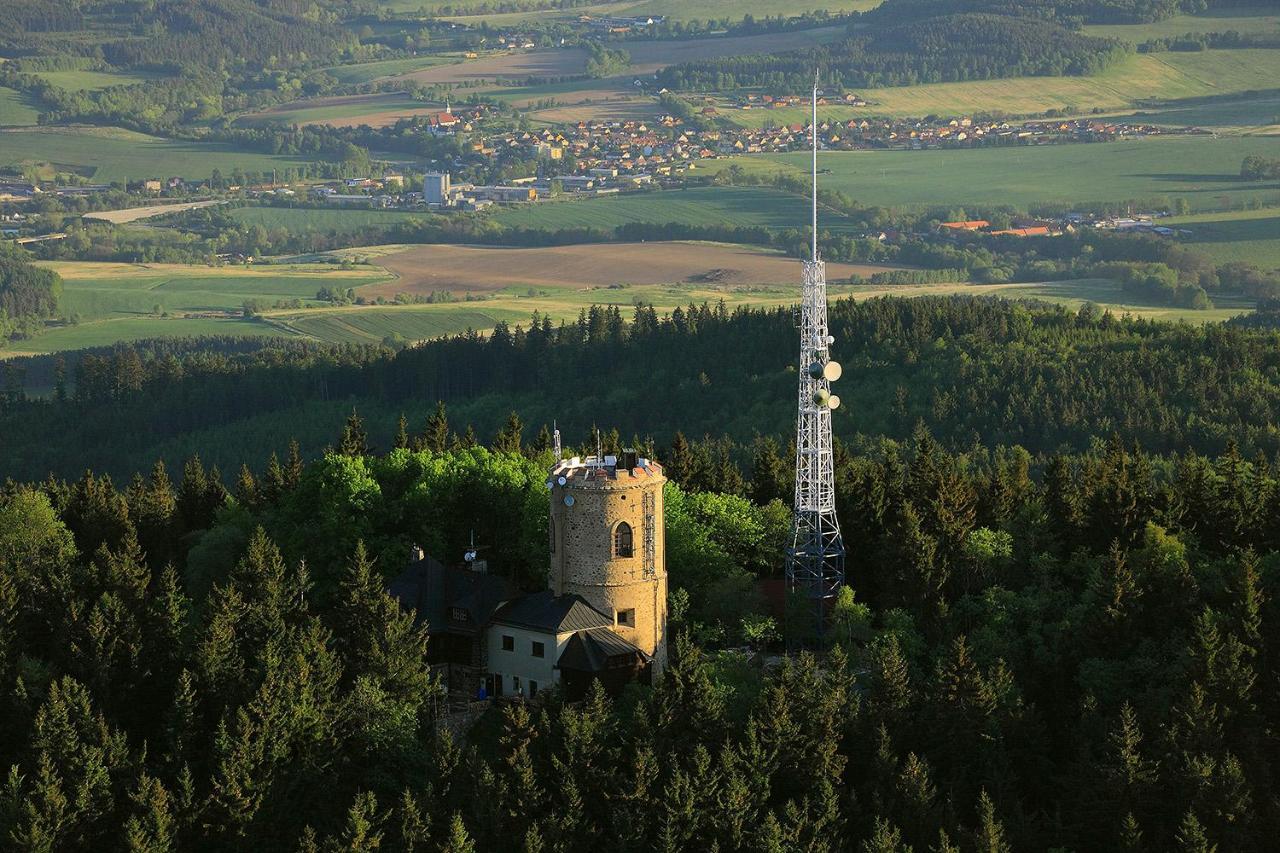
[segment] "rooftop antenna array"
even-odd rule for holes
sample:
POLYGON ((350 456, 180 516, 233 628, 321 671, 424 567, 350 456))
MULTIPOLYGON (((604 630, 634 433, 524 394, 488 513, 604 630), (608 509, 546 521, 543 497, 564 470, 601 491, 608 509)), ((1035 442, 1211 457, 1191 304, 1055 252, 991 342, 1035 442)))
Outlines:
POLYGON ((558 461, 563 458, 562 449, 561 434, 555 421, 553 419, 553 450, 555 459, 558 461))
POLYGON ((841 377, 842 367, 829 356, 834 339, 828 332, 825 265, 819 258, 817 220, 817 171, 818 137, 817 102, 820 93, 816 71, 812 97, 812 257, 803 263, 800 338, 794 510, 791 537, 786 553, 786 581, 789 598, 804 606, 805 618, 788 617, 788 645, 794 648, 813 641, 821 647, 830 604, 844 581, 845 550, 836 514, 831 419, 832 411, 840 406, 840 398, 831 393, 831 383, 841 377))

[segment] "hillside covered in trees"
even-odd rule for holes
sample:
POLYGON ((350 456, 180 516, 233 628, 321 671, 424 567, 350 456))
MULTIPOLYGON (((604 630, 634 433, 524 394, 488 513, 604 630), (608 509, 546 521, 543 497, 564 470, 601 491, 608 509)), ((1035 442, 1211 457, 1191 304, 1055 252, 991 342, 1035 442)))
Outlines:
POLYGON ((935 3, 912 0, 889 0, 851 25, 847 38, 833 44, 799 51, 697 60, 669 67, 658 74, 663 87, 701 91, 723 91, 745 86, 785 91, 803 91, 812 80, 815 67, 820 69, 823 85, 837 89, 882 87, 1005 77, 1083 75, 1097 72, 1133 49, 1115 40, 1086 36, 1070 28, 1072 9, 1056 3, 1033 5, 986 2, 935 3))
POLYGON ((0 341, 10 338, 28 336, 37 332, 43 325, 45 320, 56 317, 62 290, 61 277, 55 272, 32 265, 24 253, 2 246, 0 250, 0 341))
POLYGON ((424 635, 383 591, 416 541, 441 554, 460 553, 467 527, 495 546, 490 565, 536 587, 546 569, 545 453, 505 428, 492 451, 470 446, 439 412, 423 431, 403 431, 388 454, 370 455, 361 421, 352 417, 327 456, 307 465, 294 452, 238 474, 229 488, 192 458, 173 480, 162 462, 120 491, 102 476, 2 488, 0 503, 0 765, 12 768, 0 793, 0 834, 19 850, 594 850, 602 836, 620 850, 882 851, 921 850, 1264 850, 1280 827, 1274 791, 1280 648, 1280 478, 1264 456, 1250 462, 1232 445, 1219 457, 1155 455, 1117 439, 1080 454, 1057 455, 1037 474, 1019 448, 949 453, 922 427, 909 440, 839 457, 838 487, 850 554, 850 587, 836 603, 832 633, 840 645, 821 661, 804 655, 767 671, 727 645, 768 642, 771 624, 755 581, 775 576, 788 521, 777 449, 760 453, 741 496, 699 490, 699 449, 676 443, 656 451, 682 485, 667 486, 668 561, 676 642, 671 667, 659 685, 576 705, 495 708, 461 741, 436 726, 439 693, 424 664, 424 635))
MULTIPOLYGON (((29 363, 27 381, 54 390, 49 397, 24 400, 13 361, 1 429, 0 476, 39 480, 50 473, 73 478, 89 466, 125 477, 161 456, 181 458, 195 453, 227 470, 261 462, 296 438, 309 458, 327 445, 353 406, 366 417, 374 445, 386 449, 401 413, 416 427, 444 400, 460 434, 470 423, 481 437, 492 436, 514 408, 534 427, 557 421, 567 436, 584 436, 605 417, 624 434, 669 442, 677 428, 696 438, 708 434, 748 445, 757 434, 785 439, 793 427, 795 330, 789 310, 736 310, 704 305, 681 309, 664 318, 645 306, 625 317, 618 308, 593 308, 575 322, 557 325, 542 317, 516 328, 501 323, 492 335, 466 334, 394 352, 379 348, 335 348, 302 341, 263 345, 240 341, 158 342, 86 354, 68 366, 49 356, 29 363)), ((834 421, 837 435, 853 447, 882 435, 904 440, 920 419, 950 448, 1020 444, 1035 454, 1082 448, 1117 431, 1155 451, 1222 452, 1233 439, 1247 457, 1280 452, 1280 350, 1276 331, 1217 325, 1200 327, 1118 318, 1087 306, 1082 311, 960 296, 835 302, 830 312, 836 357, 846 366, 840 393, 846 404, 834 421)))

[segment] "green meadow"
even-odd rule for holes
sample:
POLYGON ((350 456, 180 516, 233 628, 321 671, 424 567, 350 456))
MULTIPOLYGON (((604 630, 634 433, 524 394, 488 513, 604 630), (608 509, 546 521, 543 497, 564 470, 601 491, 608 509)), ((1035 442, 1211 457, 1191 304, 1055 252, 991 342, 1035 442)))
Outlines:
POLYGON ((230 144, 167 139, 117 128, 85 127, 57 127, 28 130, 0 130, 0 167, 51 162, 58 170, 73 172, 104 182, 123 181, 175 175, 191 179, 206 179, 215 168, 227 175, 237 168, 250 172, 268 172, 274 168, 296 167, 308 162, 303 156, 273 155, 238 149, 230 144))
POLYGON ((33 126, 37 124, 39 111, 26 96, 15 90, 0 86, 0 127, 33 126))
POLYGON ((347 98, 328 98, 301 100, 256 113, 248 113, 237 118, 236 123, 241 125, 322 123, 372 117, 371 124, 379 124, 378 118, 390 113, 402 113, 406 115, 425 112, 435 109, 442 109, 443 105, 434 105, 413 99, 399 92, 373 96, 354 96, 347 98))
POLYGON ((361 84, 385 77, 398 76, 434 66, 459 62, 462 58, 460 54, 431 54, 422 56, 392 59, 328 67, 322 70, 344 84, 361 84))
POLYGON ((145 82, 155 79, 157 75, 138 72, 108 71, 99 71, 83 69, 75 70, 43 71, 31 72, 56 86, 71 91, 99 91, 113 86, 128 85, 145 82))
MULTIPOLYGON (((1238 177, 1244 156, 1280 157, 1280 138, 1254 137, 1211 138, 1203 137, 1161 137, 1095 144, 1069 144, 945 150, 828 152, 820 155, 820 183, 825 188, 843 191, 865 205, 898 206, 1005 204, 1026 208, 1043 202, 1064 203, 1113 202, 1137 199, 1186 197, 1194 211, 1240 208, 1251 201, 1280 204, 1280 182, 1245 182, 1238 177)), ((799 175, 808 174, 808 154, 798 152, 778 155, 747 155, 702 164, 712 173, 735 163, 749 171, 768 173, 781 171, 799 175)))
POLYGON ((1188 247, 1205 253, 1218 262, 1241 261, 1254 264, 1265 269, 1280 269, 1280 207, 1266 209, 1216 213, 1170 218, 1166 223, 1191 233, 1180 238, 1188 247))
POLYGON ((1087 34, 1139 43, 1153 39, 1175 37, 1193 33, 1197 34, 1234 31, 1242 33, 1253 33, 1280 32, 1280 14, 1260 14, 1260 6, 1247 7, 1215 9, 1211 14, 1197 15, 1178 15, 1154 22, 1139 24, 1087 25, 1083 29, 1087 34))
MULTIPOLYGON (((981 112, 1014 115, 1038 114, 1050 109, 1072 108, 1083 114, 1095 109, 1116 111, 1136 108, 1144 102, 1164 102, 1276 89, 1280 74, 1280 50, 1244 49, 1132 55, 1096 75, 1082 76, 1008 78, 873 89, 860 92, 873 105, 860 111, 862 115, 914 116, 971 114, 981 112)), ((725 117, 750 127, 771 119, 779 123, 803 120, 799 111, 729 111, 725 117)))
POLYGON ((51 328, 35 338, 10 343, 5 350, 0 351, 0 359, 5 354, 35 354, 68 351, 155 338, 171 338, 209 336, 272 337, 292 337, 292 333, 261 321, 239 319, 127 317, 51 328))
POLYGON ((1220 133, 1280 135, 1280 93, 1274 92, 1252 96, 1230 96, 1187 99, 1162 103, 1156 108, 1144 108, 1131 113, 1109 116, 1113 120, 1177 127, 1211 128, 1220 133))
POLYGON ((344 232, 355 232, 367 227, 390 225, 431 218, 436 215, 424 210, 420 212, 344 208, 322 209, 263 207, 245 207, 232 210, 229 215, 245 226, 260 226, 270 229, 284 228, 293 231, 344 232))
MULTIPOLYGON (((824 9, 833 13, 841 13, 854 10, 864 11, 878 6, 879 0, 832 0, 822 3, 787 0, 623 0, 595 5, 535 11, 448 16, 453 19, 474 23, 483 22, 494 26, 509 25, 528 20, 562 19, 583 14, 624 16, 661 15, 682 21, 730 20, 739 21, 749 14, 757 18, 768 16, 795 16, 811 10, 824 9)), ((446 5, 454 8, 485 5, 464 0, 384 0, 382 5, 393 11, 412 14, 424 9, 433 14, 446 5)))
MULTIPOLYGON (((806 199, 765 187, 695 187, 687 189, 674 189, 596 197, 578 200, 569 199, 503 209, 494 214, 495 220, 507 226, 548 229, 592 227, 610 229, 629 222, 749 226, 761 226, 780 229, 797 227, 809 219, 809 207, 806 199)), ((838 231, 841 217, 828 213, 824 222, 827 227, 838 231)))

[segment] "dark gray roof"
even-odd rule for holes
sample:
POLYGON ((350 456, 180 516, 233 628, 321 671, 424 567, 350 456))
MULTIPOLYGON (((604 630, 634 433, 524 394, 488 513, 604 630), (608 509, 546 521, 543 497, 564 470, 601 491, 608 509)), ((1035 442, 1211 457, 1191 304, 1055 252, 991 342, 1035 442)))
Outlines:
POLYGON ((431 633, 448 630, 472 634, 483 629, 500 603, 511 596, 515 586, 508 578, 444 565, 429 556, 410 563, 404 572, 389 584, 388 591, 406 609, 416 611, 418 624, 425 621, 431 633), (450 619, 450 612, 454 607, 466 610, 470 617, 465 624, 450 619))
POLYGON ((519 627, 551 633, 562 633, 601 627, 612 627, 612 619, 592 607, 585 599, 575 594, 556 596, 550 589, 505 601, 492 616, 492 621, 519 627))
POLYGON ((649 656, 608 628, 595 628, 577 632, 570 638, 557 664, 558 668, 593 672, 605 669, 610 658, 639 655, 643 659, 647 660, 649 656))

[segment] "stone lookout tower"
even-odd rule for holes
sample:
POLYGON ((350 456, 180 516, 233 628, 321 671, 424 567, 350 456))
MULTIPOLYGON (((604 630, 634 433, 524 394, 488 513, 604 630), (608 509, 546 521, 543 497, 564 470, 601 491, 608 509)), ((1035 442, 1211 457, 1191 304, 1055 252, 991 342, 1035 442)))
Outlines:
POLYGON ((555 595, 577 594, 614 621, 613 631, 651 657, 655 677, 665 668, 667 653, 667 588, 663 494, 664 477, 661 466, 628 450, 618 456, 608 455, 560 460, 550 474, 550 588, 555 595))

